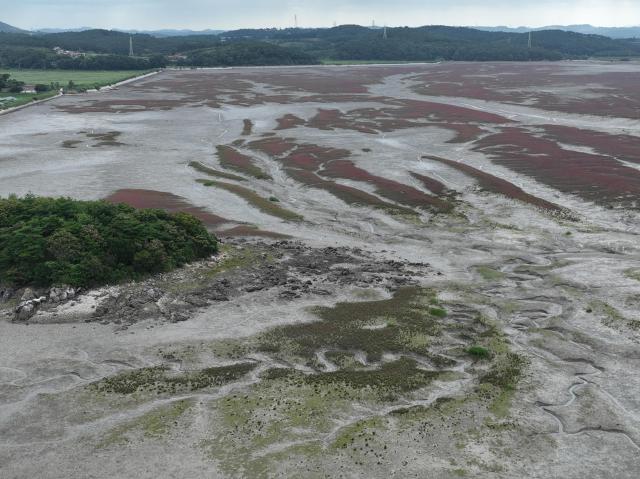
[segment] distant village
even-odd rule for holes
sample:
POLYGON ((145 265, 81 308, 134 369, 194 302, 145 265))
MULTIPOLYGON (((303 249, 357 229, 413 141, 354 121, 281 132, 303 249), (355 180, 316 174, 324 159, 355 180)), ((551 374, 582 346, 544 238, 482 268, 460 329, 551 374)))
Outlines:
POLYGON ((82 52, 76 51, 66 50, 60 47, 55 46, 53 50, 56 54, 60 56, 64 56, 72 58, 77 58, 86 56, 86 54, 82 52))

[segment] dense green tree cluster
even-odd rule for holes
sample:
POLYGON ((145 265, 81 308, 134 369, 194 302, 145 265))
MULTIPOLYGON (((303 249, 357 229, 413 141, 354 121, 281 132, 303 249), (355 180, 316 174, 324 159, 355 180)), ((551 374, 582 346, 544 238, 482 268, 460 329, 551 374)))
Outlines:
POLYGON ((248 42, 242 41, 225 43, 213 48, 191 52, 186 59, 179 62, 179 66, 199 66, 206 67, 244 65, 253 66, 266 65, 290 65, 313 64, 318 62, 313 56, 297 50, 263 42, 248 42))
POLYGON ((18 93, 22 91, 25 82, 23 82, 10 78, 10 74, 5 73, 0 75, 0 91, 5 90, 12 93, 18 93))
POLYGON ((133 39, 134 51, 136 55, 147 56, 156 54, 167 55, 182 52, 213 47, 221 43, 220 37, 213 35, 194 35, 182 37, 166 37, 160 38, 145 34, 130 34, 116 31, 100 30, 96 29, 79 32, 70 32, 32 35, 11 33, 0 33, 0 45, 11 46, 18 46, 50 50, 57 47, 67 50, 89 53, 120 55, 126 56, 129 52, 129 38, 133 39))
POLYGON ((48 198, 28 196, 22 198, 12 197, 0 200, 0 284, 15 286, 68 284, 75 286, 93 286, 138 278, 150 273, 167 271, 191 261, 209 256, 217 251, 217 243, 197 218, 185 213, 170 214, 159 210, 138 210, 123 204, 115 205, 100 201, 78 201, 66 198, 48 198))
POLYGON ((90 55, 73 58, 65 56, 57 55, 52 51, 40 48, 2 46, 0 41, 0 67, 11 68, 36 69, 90 70, 145 70, 166 67, 166 61, 163 55, 153 55, 149 57, 131 57, 120 55, 90 55))

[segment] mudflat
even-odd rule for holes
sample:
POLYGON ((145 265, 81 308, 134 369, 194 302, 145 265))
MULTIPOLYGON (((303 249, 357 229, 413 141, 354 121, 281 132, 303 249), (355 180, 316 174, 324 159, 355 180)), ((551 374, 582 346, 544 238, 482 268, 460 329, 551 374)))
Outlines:
POLYGON ((13 315, 22 291, 0 291, 0 476, 9 478, 214 477, 489 477, 636 478, 640 465, 640 100, 639 65, 631 62, 561 62, 553 63, 477 63, 169 70, 108 91, 63 97, 0 117, 0 196, 28 194, 105 200, 195 214, 224 242, 219 256, 141 281, 75 293, 62 300, 43 290, 46 300, 28 320, 13 315))

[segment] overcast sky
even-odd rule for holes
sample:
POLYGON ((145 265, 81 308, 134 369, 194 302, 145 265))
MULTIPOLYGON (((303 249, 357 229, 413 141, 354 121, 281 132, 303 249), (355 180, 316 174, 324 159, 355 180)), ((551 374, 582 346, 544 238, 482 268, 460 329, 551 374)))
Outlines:
POLYGON ((93 26, 101 28, 150 29, 170 28, 179 29, 231 29, 249 27, 284 27, 293 26, 295 14, 301 27, 313 27, 352 23, 368 25, 374 20, 378 24, 418 26, 434 24, 482 26, 541 26, 557 24, 567 25, 588 23, 598 26, 623 26, 640 25, 640 0, 395 0, 128 0, 20 0, 5 2, 0 11, 0 20, 21 28, 93 26))

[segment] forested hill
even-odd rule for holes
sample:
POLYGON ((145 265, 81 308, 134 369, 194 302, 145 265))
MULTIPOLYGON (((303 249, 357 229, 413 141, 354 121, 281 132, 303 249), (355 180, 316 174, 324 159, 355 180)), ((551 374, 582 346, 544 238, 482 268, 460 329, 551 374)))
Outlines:
POLYGON ((18 28, 2 22, 0 22, 0 32, 15 33, 27 33, 27 32, 18 28))
POLYGON ((388 28, 384 39, 384 30, 347 25, 329 29, 239 30, 225 33, 220 36, 229 39, 252 39, 275 42, 292 47, 300 48, 320 58, 330 58, 338 60, 397 60, 420 61, 447 60, 549 60, 597 57, 621 57, 640 56, 640 43, 632 40, 617 40, 597 35, 587 35, 559 30, 540 31, 532 33, 532 48, 528 47, 529 33, 491 32, 461 27, 433 26, 414 28, 388 28))
POLYGON ((145 68, 161 66, 168 62, 194 66, 308 64, 326 60, 386 61, 426 61, 449 60, 481 61, 498 60, 511 61, 577 59, 596 57, 640 57, 640 42, 636 40, 617 40, 597 35, 588 35, 558 30, 536 31, 532 35, 529 48, 529 33, 494 32, 458 27, 434 26, 415 28, 389 28, 385 30, 349 25, 325 29, 275 29, 237 30, 214 35, 197 35, 165 37, 161 38, 146 34, 130 34, 116 31, 94 30, 45 34, 0 33, 0 67, 43 68, 79 68, 83 69, 108 68, 145 68), (86 54, 81 58, 62 57, 53 52, 54 47, 86 54), (130 36, 133 40, 135 58, 128 58, 130 36))

